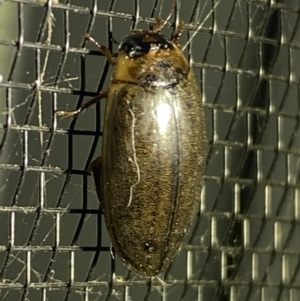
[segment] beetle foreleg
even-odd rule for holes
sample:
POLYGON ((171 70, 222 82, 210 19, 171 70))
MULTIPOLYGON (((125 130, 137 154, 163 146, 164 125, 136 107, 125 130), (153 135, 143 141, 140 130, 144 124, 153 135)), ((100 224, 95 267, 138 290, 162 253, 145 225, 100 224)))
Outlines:
MULTIPOLYGON (((112 66, 116 65, 115 64, 114 59, 113 61, 113 56, 111 52, 108 47, 104 45, 99 43, 87 33, 85 34, 85 38, 95 44, 102 52, 112 66)), ((117 41, 115 40, 113 39, 113 41, 117 41)))
POLYGON ((174 44, 178 45, 179 43, 179 39, 183 31, 183 28, 184 24, 181 20, 177 27, 175 32, 172 35, 171 39, 174 44))
POLYGON ((118 41, 113 37, 112 36, 111 40, 113 43, 119 46, 120 44, 120 42, 118 41))

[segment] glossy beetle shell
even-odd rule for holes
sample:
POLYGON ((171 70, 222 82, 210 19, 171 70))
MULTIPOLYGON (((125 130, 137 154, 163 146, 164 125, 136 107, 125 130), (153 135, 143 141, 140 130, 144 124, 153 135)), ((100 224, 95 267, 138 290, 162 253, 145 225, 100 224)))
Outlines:
POLYGON ((135 31, 121 44, 112 82, 108 92, 105 114, 101 166, 99 161, 94 162, 92 168, 100 200, 103 207, 106 223, 115 251, 128 268, 143 276, 154 276, 165 270, 173 260, 192 221, 199 205, 205 167, 206 152, 205 121, 200 92, 190 66, 177 45, 158 33, 143 31, 135 31), (149 50, 140 51, 147 43, 149 50), (142 45, 136 46, 136 40, 141 41, 142 45), (134 49, 140 50, 134 54, 134 49))

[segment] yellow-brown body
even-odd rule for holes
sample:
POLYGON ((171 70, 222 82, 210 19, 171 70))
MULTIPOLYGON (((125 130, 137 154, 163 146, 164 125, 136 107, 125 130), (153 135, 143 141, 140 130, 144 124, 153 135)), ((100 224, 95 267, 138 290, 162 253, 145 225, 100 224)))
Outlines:
POLYGON ((94 161, 92 167, 99 198, 103 208, 107 226, 115 251, 128 268, 144 276, 153 276, 158 274, 169 266, 180 246, 184 235, 190 226, 199 205, 205 167, 206 151, 205 124, 201 95, 190 66, 177 45, 155 32, 135 31, 123 41, 117 59, 112 83, 108 91, 103 135, 102 158, 94 161))

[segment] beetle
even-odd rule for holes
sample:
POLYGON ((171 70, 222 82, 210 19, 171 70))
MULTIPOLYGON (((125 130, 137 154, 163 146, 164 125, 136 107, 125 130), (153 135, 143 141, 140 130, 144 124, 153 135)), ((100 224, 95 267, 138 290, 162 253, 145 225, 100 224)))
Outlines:
POLYGON ((143 276, 151 277, 162 273, 172 262, 195 215, 199 204, 205 169, 206 153, 205 120, 201 94, 192 69, 181 50, 179 43, 182 27, 182 22, 169 40, 160 32, 169 19, 165 21, 158 20, 156 26, 151 30, 132 30, 119 46, 119 51, 115 61, 107 47, 98 43, 89 36, 85 37, 98 46, 114 68, 111 84, 108 89, 76 111, 58 113, 76 115, 102 98, 106 98, 106 102, 102 146, 102 156, 92 162, 91 167, 99 200, 104 213, 106 223, 114 249, 126 266, 131 270, 143 276))

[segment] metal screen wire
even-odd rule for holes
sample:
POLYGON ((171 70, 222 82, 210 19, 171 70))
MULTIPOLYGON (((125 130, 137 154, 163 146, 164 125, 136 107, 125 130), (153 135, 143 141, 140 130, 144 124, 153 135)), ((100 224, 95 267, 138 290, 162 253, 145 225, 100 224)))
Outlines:
POLYGON ((160 278, 147 279, 129 271, 111 251, 111 245, 94 187, 93 180, 87 171, 90 161, 101 154, 101 138, 105 101, 89 109, 76 119, 56 117, 55 110, 71 110, 95 96, 109 85, 112 69, 95 45, 84 40, 84 32, 89 32, 95 39, 116 52, 118 47, 112 43, 112 37, 119 41, 133 28, 148 29, 157 17, 165 18, 171 10, 172 1, 136 0, 63 0, 58 1, 2 0, 0 7, 0 198, 0 300, 10 301, 27 300, 126 300, 271 301, 300 301, 300 216, 299 181, 300 153, 299 112, 300 5, 298 0, 178 0, 177 17, 171 19, 163 33, 169 36, 178 17, 185 23, 181 44, 191 41, 184 51, 193 67, 202 90, 206 117, 208 153, 205 183, 197 217, 179 253, 171 267, 160 278))

